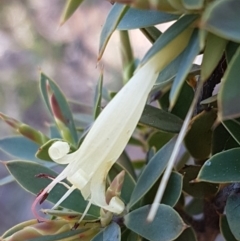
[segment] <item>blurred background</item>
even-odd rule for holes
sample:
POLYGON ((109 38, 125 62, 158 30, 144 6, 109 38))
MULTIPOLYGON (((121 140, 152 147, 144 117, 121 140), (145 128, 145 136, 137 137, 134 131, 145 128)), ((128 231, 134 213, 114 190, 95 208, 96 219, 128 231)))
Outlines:
MULTIPOLYGON (((50 77, 55 80, 68 98, 75 101, 79 101, 91 106, 93 102, 93 96, 95 85, 100 73, 101 65, 104 69, 104 84, 107 88, 115 91, 120 88, 122 84, 120 50, 120 46, 118 32, 114 33, 101 61, 98 65, 97 60, 100 33, 111 5, 108 1, 91 0, 85 1, 69 21, 60 28, 59 21, 66 0, 43 0, 39 1, 31 0, 1 0, 0 5, 0 111, 33 127, 47 133, 47 124, 50 120, 48 113, 41 98, 39 87, 39 70, 43 71, 50 77)), ((13 182, 0 187, 0 234, 19 222, 33 218, 30 208, 34 198, 31 194, 26 192, 13 182)), ((134 53, 137 58, 141 58, 148 48, 150 44, 137 29, 129 33, 134 39, 134 53)), ((0 121, 0 139, 15 134, 4 122, 0 121)), ((4 165, 0 165, 0 179, 8 175, 4 165)), ((0 150, 0 160, 4 161, 13 159, 0 150)))

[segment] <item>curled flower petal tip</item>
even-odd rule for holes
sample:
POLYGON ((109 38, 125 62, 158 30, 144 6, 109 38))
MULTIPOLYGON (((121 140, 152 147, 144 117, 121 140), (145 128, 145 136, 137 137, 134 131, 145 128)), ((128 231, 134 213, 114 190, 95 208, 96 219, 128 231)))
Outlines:
POLYGON ((70 145, 69 147, 68 143, 61 141, 57 141, 55 142, 54 142, 51 146, 48 151, 50 157, 54 160, 56 160, 65 156, 70 150, 70 145))

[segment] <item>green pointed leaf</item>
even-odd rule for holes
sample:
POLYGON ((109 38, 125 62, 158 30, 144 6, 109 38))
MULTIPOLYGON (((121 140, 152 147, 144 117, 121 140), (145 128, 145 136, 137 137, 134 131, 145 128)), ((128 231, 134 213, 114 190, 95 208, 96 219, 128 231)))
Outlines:
POLYGON ((170 42, 180 34, 197 19, 198 16, 194 15, 186 15, 182 17, 165 32, 160 36, 160 37, 154 44, 147 53, 142 60, 140 64, 140 66, 145 64, 150 59, 158 52, 166 46, 170 42))
POLYGON ((201 68, 201 79, 204 81, 208 79, 218 64, 223 55, 226 45, 228 41, 227 40, 213 34, 209 33, 208 34, 206 41, 206 44, 203 57, 201 68))
POLYGON ((44 236, 31 239, 26 240, 28 241, 53 241, 66 240, 72 237, 76 237, 76 235, 78 235, 88 230, 89 230, 88 228, 85 228, 81 229, 73 230, 57 234, 51 235, 44 235, 44 236))
POLYGON ((105 228, 94 237, 91 241, 120 241, 121 239, 121 231, 119 225, 113 222, 105 228))
POLYGON ((231 135, 236 141, 236 143, 237 141, 239 145, 240 143, 240 124, 239 119, 235 119, 231 120, 223 121, 222 123, 231 135))
POLYGON ((240 153, 240 148, 237 148, 219 153, 211 157, 209 160, 205 162, 200 171, 197 178, 197 181, 203 181, 215 183, 229 183, 240 182, 240 163, 239 159, 240 153))
POLYGON ((195 233, 193 229, 194 228, 188 228, 184 230, 178 238, 173 241, 197 241, 197 238, 195 233))
POLYGON ((125 30, 141 28, 149 27, 155 25, 162 23, 168 22, 179 18, 179 15, 171 14, 164 12, 153 10, 145 10, 133 8, 132 9, 131 7, 118 24, 117 29, 121 30, 125 30))
POLYGON ((118 174, 123 170, 125 170, 125 174, 124 181, 122 187, 121 193, 121 197, 125 203, 126 204, 129 202, 130 198, 131 195, 134 188, 136 184, 135 180, 134 179, 130 174, 124 167, 117 163, 115 163, 109 172, 109 177, 111 181, 115 178, 117 174, 118 174))
MULTIPOLYGON (((40 86, 43 97, 44 100, 51 114, 53 115, 52 109, 50 103, 48 95, 48 89, 47 91, 48 86, 48 84, 55 97, 60 109, 62 117, 64 118, 64 124, 70 133, 69 140, 72 144, 76 146, 78 141, 78 138, 76 129, 74 123, 72 114, 67 101, 64 95, 55 82, 43 73, 41 73, 40 86)), ((60 128, 60 133, 64 136, 63 132, 60 128)))
MULTIPOLYGON (((21 187, 33 194, 38 194, 40 190, 44 189, 52 180, 47 179, 37 178, 35 176, 42 173, 47 174, 53 176, 57 176, 58 174, 48 168, 38 164, 32 162, 20 161, 12 161, 4 163, 8 170, 14 177, 21 187)), ((88 203, 88 202, 84 200, 79 190, 75 190, 66 200, 62 202, 61 207, 69 209, 78 212, 83 213, 88 203)), ((63 185, 57 184, 55 188, 52 190, 47 198, 48 201, 55 203, 64 195, 67 190, 63 185)), ((99 215, 99 208, 92 205, 88 213, 89 214, 98 217, 99 215)))
MULTIPOLYGON (((185 119, 185 115, 186 116, 190 106, 194 97, 194 91, 192 87, 185 81, 183 84, 181 91, 176 102, 176 103, 171 111, 171 113, 179 117, 183 120, 185 119)), ((193 75, 192 77, 194 78, 193 75)))
POLYGON ((192 156, 193 157, 200 160, 205 159, 209 157, 211 151, 212 135, 212 127, 217 117, 216 110, 212 109, 209 111, 204 111, 199 114, 192 119, 189 125, 189 128, 185 136, 184 141, 186 147, 189 152, 192 156))
POLYGON ((173 138, 174 134, 170 133, 162 132, 154 132, 149 136, 148 141, 149 148, 150 147, 155 147, 157 151, 158 150, 164 146, 168 141, 173 138))
POLYGON ((144 109, 141 117, 139 121, 142 124, 158 129, 158 130, 173 133, 177 133, 180 131, 182 124, 182 120, 176 116, 170 113, 157 108, 149 105, 146 105, 144 109))
POLYGON ((83 1, 84 0, 68 0, 65 6, 62 16, 61 15, 60 25, 63 25, 72 15, 80 5, 83 1))
POLYGON ((225 215, 221 215, 223 216, 220 216, 220 231, 221 233, 225 239, 225 240, 230 241, 237 241, 237 240, 232 233, 229 226, 227 219, 225 215))
POLYGON ((136 233, 140 234, 143 237, 151 241, 170 241, 176 239, 183 231, 187 227, 179 215, 175 210, 168 206, 160 203, 155 219, 151 222, 147 222, 146 218, 149 212, 150 208, 148 205, 135 210, 131 212, 124 217, 124 222, 127 227, 128 228, 136 233))
POLYGON ((102 93, 103 77, 103 72, 101 72, 96 88, 95 92, 94 101, 94 108, 93 112, 94 120, 97 118, 100 113, 102 109, 101 103, 102 97, 102 93))
POLYGON ((61 233, 52 235, 44 235, 44 236, 31 239, 26 240, 28 241, 54 241, 65 240, 69 238, 74 237, 79 234, 84 232, 88 230, 88 228, 83 228, 85 229, 81 229, 73 230, 61 233))
POLYGON ((173 139, 169 142, 154 155, 149 162, 139 177, 139 178, 135 187, 132 193, 129 205, 130 208, 136 203, 147 193, 160 177, 164 170, 167 164, 170 157, 175 144, 175 139, 173 139))
POLYGON ((199 34, 198 30, 194 30, 194 31, 188 44, 182 56, 182 57, 178 72, 171 88, 169 99, 170 103, 170 108, 172 109, 175 104, 180 93, 181 89, 188 74, 191 69, 193 62, 195 58, 199 53, 200 49, 199 34))
POLYGON ((189 0, 182 0, 182 2, 185 8, 191 10, 199 10, 203 8, 204 6, 204 0, 193 0, 195 1, 189 0))
POLYGON ((232 58, 235 54, 236 53, 238 48, 240 45, 237 43, 233 42, 229 42, 226 47, 225 52, 227 61, 229 64, 232 58))
POLYGON ((221 84, 221 88, 218 95, 219 117, 222 120, 234 118, 240 116, 240 104, 236 104, 240 102, 239 88, 240 90, 240 83, 239 79, 240 73, 240 46, 232 59, 223 77, 221 84))
POLYGON ((239 16, 240 8, 240 2, 235 0, 217 0, 219 1, 215 1, 207 8, 203 17, 202 23, 203 27, 215 34, 227 39, 230 40, 237 42, 240 42, 240 33, 239 29, 240 15, 239 16))
POLYGON ((228 197, 225 209, 226 213, 227 220, 229 225, 229 227, 232 233, 237 240, 240 240, 240 231, 239 227, 240 213, 240 207, 239 202, 240 204, 240 198, 239 194, 233 194, 228 197))
POLYGON ((161 203, 174 207, 179 199, 182 191, 183 181, 183 176, 180 174, 176 172, 172 172, 168 181, 161 203))
POLYGON ((160 36, 162 34, 159 29, 153 26, 149 27, 139 29, 141 30, 141 31, 149 41, 153 44, 160 36))
POLYGON ((213 132, 212 145, 212 155, 213 155, 220 152, 238 147, 240 146, 238 144, 222 124, 220 124, 215 128, 213 132))
POLYGON ((199 183, 190 182, 192 181, 196 178, 199 172, 201 167, 197 166, 186 166, 179 172, 183 174, 183 191, 191 196, 195 197, 196 198, 205 198, 210 197, 217 193, 218 189, 218 185, 214 184, 201 182, 199 183))
POLYGON ((108 15, 108 16, 102 29, 101 35, 100 36, 99 53, 98 60, 100 60, 102 56, 108 42, 112 34, 115 30, 123 17, 129 9, 130 8, 126 5, 115 3, 110 12, 108 15))
POLYGON ((39 161, 35 156, 35 154, 38 150, 39 146, 34 142, 24 137, 20 136, 11 136, 13 137, 8 137, 1 139, 0 140, 0 147, 3 151, 12 156, 16 157, 20 159, 35 161, 39 161))

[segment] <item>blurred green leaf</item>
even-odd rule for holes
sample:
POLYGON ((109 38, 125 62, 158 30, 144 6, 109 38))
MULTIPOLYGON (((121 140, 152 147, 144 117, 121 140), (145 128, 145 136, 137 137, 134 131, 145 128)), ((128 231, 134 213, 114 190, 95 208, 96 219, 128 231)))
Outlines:
POLYGON ((139 121, 139 123, 152 127, 158 130, 173 133, 177 133, 180 131, 182 124, 182 120, 176 116, 170 113, 157 108, 149 105, 146 105, 144 109, 141 117, 139 121))
POLYGON ((217 117, 217 115, 216 110, 212 109, 208 111, 204 111, 199 114, 192 119, 189 125, 189 128, 185 136, 184 141, 186 147, 190 154, 195 158, 201 160, 206 158, 209 157, 211 151, 212 135, 212 127, 217 117))
POLYGON ((64 10, 61 17, 60 24, 61 25, 63 25, 72 15, 80 5, 83 1, 84 0, 68 0, 66 4, 65 5, 64 10))
POLYGON ((239 79, 240 73, 240 46, 229 64, 227 69, 223 77, 221 84, 221 88, 218 95, 219 117, 222 120, 228 119, 235 118, 240 116, 240 105, 238 104, 240 101, 239 88, 240 90, 240 83, 239 79))
POLYGON ((130 8, 126 5, 115 3, 112 8, 105 22, 100 36, 99 51, 98 60, 100 60, 102 56, 108 42, 112 34, 115 30, 123 17, 129 9, 130 8))
POLYGON ((240 204, 240 198, 239 194, 233 194, 228 197, 225 209, 226 213, 227 220, 229 225, 229 227, 232 233, 237 240, 240 240, 240 231, 239 227, 240 213, 240 207, 239 202, 240 204))
POLYGON ((192 196, 196 198, 205 198, 210 197, 217 193, 218 189, 218 185, 214 184, 201 182, 202 183, 191 183, 197 176, 199 172, 201 167, 199 166, 185 166, 180 172, 183 176, 183 191, 191 196, 192 196))
POLYGON ((52 235, 43 235, 45 236, 29 239, 26 241, 55 241, 62 240, 66 239, 65 240, 72 237, 84 232, 88 230, 88 228, 83 228, 85 229, 81 229, 73 230, 69 231, 58 234, 52 235))
POLYGON ((192 216, 193 215, 197 215, 203 213, 204 204, 204 200, 199 198, 193 198, 185 207, 185 212, 192 216))
POLYGON ((113 222, 105 228, 100 232, 93 238, 92 237, 91 241, 120 241, 121 239, 121 231, 119 225, 113 222))
POLYGON ((227 220, 226 215, 221 215, 220 218, 220 231, 223 236, 226 239, 224 240, 231 241, 237 241, 237 240, 234 236, 231 231, 227 220))
POLYGON ((145 10, 133 8, 130 8, 118 24, 117 29, 121 30, 125 30, 141 28, 150 27, 150 26, 158 24, 167 22, 178 19, 180 17, 179 15, 171 14, 168 13, 155 10, 145 10))
POLYGON ((173 82, 170 93, 169 98, 170 104, 170 108, 171 110, 174 106, 180 93, 181 89, 188 74, 191 69, 193 62, 195 58, 199 53, 200 51, 199 34, 198 30, 194 30, 194 31, 188 44, 182 56, 181 62, 179 68, 179 70, 173 82))
POLYGON ((157 151, 158 150, 164 146, 168 141, 170 141, 174 135, 175 134, 163 132, 156 131, 158 132, 153 132, 149 137, 147 141, 148 141, 149 148, 150 147, 155 147, 157 151))
MULTIPOLYGON (((70 134, 69 138, 65 141, 68 141, 72 143, 72 144, 76 146, 78 141, 78 138, 76 129, 74 123, 72 114, 67 101, 64 95, 57 85, 56 84, 56 83, 43 73, 41 73, 40 83, 40 87, 43 98, 51 114, 54 116, 51 106, 48 94, 48 87, 54 93, 52 94, 56 99, 57 104, 60 109, 61 114, 64 120, 63 121, 64 127, 65 125, 70 134)), ((64 140, 65 138, 64 131, 59 128, 59 130, 64 140)))
POLYGON ((102 109, 101 103, 102 99, 102 93, 103 77, 103 72, 101 72, 100 75, 96 88, 95 92, 94 101, 94 107, 93 114, 94 120, 97 119, 97 118, 100 113, 102 109))
POLYGON ((213 156, 207 161, 205 162, 200 171, 197 178, 197 181, 204 181, 214 183, 227 183, 240 182, 240 174, 239 176, 240 168, 240 164, 239 160, 240 152, 240 148, 236 148, 230 150, 224 151, 213 156))
POLYGON ((240 146, 238 144, 222 124, 220 124, 215 128, 213 132, 212 143, 212 155, 213 155, 220 152, 238 147, 240 146))
POLYGON ((236 42, 240 42, 240 34, 239 27, 240 17, 239 13, 240 11, 240 1, 232 0, 217 0, 219 1, 215 1, 210 5, 209 5, 204 14, 202 21, 202 26, 213 33, 229 40, 235 41, 236 42))
POLYGON ((122 187, 121 193, 121 197, 124 201, 126 205, 129 202, 131 194, 136 184, 135 180, 134 179, 131 175, 124 167, 117 163, 115 163, 109 172, 109 176, 111 181, 123 170, 125 171, 125 175, 124 180, 122 187))
POLYGON ((137 183, 132 193, 129 205, 130 208, 142 198, 151 188, 156 182, 159 178, 163 172, 167 164, 175 144, 175 139, 173 139, 169 142, 154 155, 149 162, 142 172, 138 179, 137 183))
POLYGON ((196 1, 188 0, 182 0, 182 2, 185 8, 191 10, 199 10, 203 8, 204 6, 204 0, 194 0, 196 1))
POLYGON ((149 26, 151 27, 142 28, 140 29, 141 31, 149 41, 153 44, 160 36, 162 34, 160 30, 157 28, 153 26, 149 26))
POLYGON ((178 238, 173 241, 197 241, 197 238, 195 233, 193 229, 194 228, 188 228, 184 230, 178 238))
POLYGON ((231 120, 223 121, 222 123, 231 135, 236 141, 236 143, 237 141, 239 145, 240 143, 240 120, 238 119, 235 119, 231 120))
MULTIPOLYGON (((171 111, 171 113, 179 117, 183 120, 185 119, 185 115, 186 116, 190 106, 194 97, 194 90, 186 81, 184 82, 179 95, 175 104, 171 111)), ((194 78, 194 76, 191 77, 194 78)))
POLYGON ((229 42, 226 47, 225 52, 227 61, 229 64, 232 58, 235 54, 236 53, 239 46, 239 44, 234 42, 229 42))
POLYGON ((124 217, 124 222, 127 227, 128 228, 136 233, 140 234, 143 237, 151 241, 170 241, 176 239, 183 231, 187 227, 179 215, 175 210, 168 206, 161 203, 158 208, 157 214, 152 222, 147 222, 146 218, 149 212, 150 208, 148 205, 135 210, 131 212, 124 217))
POLYGON ((5 177, 0 179, 0 187, 12 182, 16 180, 10 175, 9 175, 5 177))
POLYGON ((13 137, 8 137, 1 139, 0 140, 0 148, 5 152, 13 156, 21 159, 35 161, 39 161, 35 156, 35 154, 38 150, 39 146, 34 142, 24 137, 20 136, 11 136, 13 137))
POLYGON ((176 172, 172 172, 168 181, 163 197, 161 203, 174 207, 178 201, 180 197, 182 191, 183 181, 183 176, 180 174, 176 172))
POLYGON ((226 45, 228 41, 227 40, 215 35, 211 33, 208 33, 206 41, 206 44, 203 57, 201 68, 201 79, 204 81, 206 81, 210 76, 218 64, 223 55, 226 45))
POLYGON ((160 36, 160 37, 154 44, 147 53, 142 60, 140 64, 140 66, 144 65, 150 59, 158 52, 162 49, 180 34, 197 19, 197 16, 195 15, 186 15, 182 17, 175 23, 165 32, 160 36))
MULTIPOLYGON (((51 180, 44 178, 36 178, 36 175, 41 174, 47 174, 51 176, 56 177, 58 174, 48 168, 38 164, 32 162, 20 161, 12 161, 4 163, 8 170, 14 177, 21 187, 31 193, 36 195, 49 184, 51 180)), ((61 207, 65 208, 82 213, 83 213, 88 203, 88 202, 84 200, 79 190, 75 190, 66 200, 62 202, 61 207)), ((67 188, 60 184, 57 184, 55 188, 51 191, 47 198, 48 201, 55 203, 67 192, 67 188)), ((97 217, 99 216, 99 208, 93 205, 92 205, 87 214, 97 217)))
POLYGON ((132 164, 131 160, 128 155, 126 151, 123 151, 119 158, 118 159, 118 164, 121 164, 119 165, 125 168, 123 169, 126 169, 133 178, 136 179, 136 174, 132 164))

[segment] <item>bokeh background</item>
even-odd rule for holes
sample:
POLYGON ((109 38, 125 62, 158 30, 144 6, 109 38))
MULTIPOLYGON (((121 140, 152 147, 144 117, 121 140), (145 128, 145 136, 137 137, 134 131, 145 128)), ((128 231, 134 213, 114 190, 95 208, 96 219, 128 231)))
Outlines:
MULTIPOLYGON (((96 82, 99 76, 101 67, 104 67, 104 84, 107 88, 115 91, 121 87, 122 83, 120 49, 119 37, 117 31, 112 37, 101 63, 97 63, 99 39, 100 33, 111 5, 107 0, 91 0, 85 1, 68 22, 60 28, 59 21, 66 0, 43 0, 39 1, 33 0, 1 0, 0 5, 0 112, 26 123, 43 132, 47 133, 47 124, 50 120, 48 113, 41 98, 39 87, 39 73, 40 69, 57 82, 60 87, 68 98, 75 101, 79 101, 91 106, 93 102, 93 95, 96 82)), ((34 196, 26 192, 13 182, 0 187, 0 234, 17 223, 33 218, 30 209, 34 196)), ((134 42, 134 53, 137 58, 141 58, 148 48, 150 44, 137 29, 129 32, 134 42)), ((15 134, 4 122, 0 121, 0 139, 15 134)), ((4 165, 0 165, 0 179, 6 177, 8 173, 4 165)), ((5 161, 13 159, 0 150, 0 160, 5 161)))

